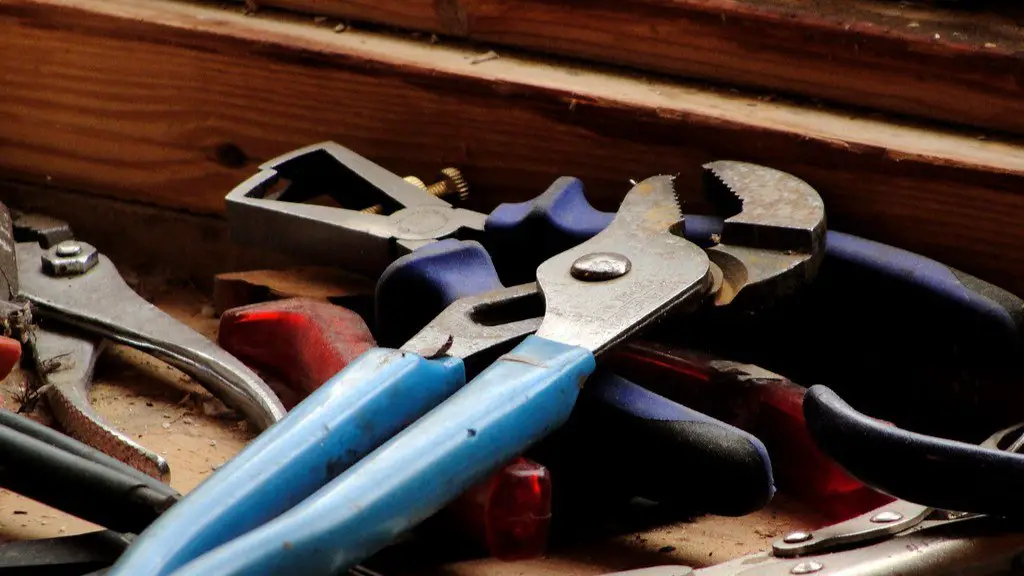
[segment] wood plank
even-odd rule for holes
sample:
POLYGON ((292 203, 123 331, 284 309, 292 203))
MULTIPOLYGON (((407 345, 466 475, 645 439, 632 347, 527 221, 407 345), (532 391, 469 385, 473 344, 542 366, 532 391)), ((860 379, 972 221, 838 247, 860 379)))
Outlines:
POLYGON ((1024 134, 1024 10, 1017 2, 963 3, 955 7, 883 0, 818 0, 810 3, 785 0, 371 0, 258 0, 258 4, 358 21, 371 22, 442 35, 635 67, 643 70, 697 78, 985 128, 1024 134))
POLYGON ((166 0, 7 0, 0 5, 0 54, 18 54, 0 63, 0 174, 60 187, 211 214, 223 212, 223 195, 262 161, 299 146, 332 138, 399 172, 426 176, 447 163, 462 167, 477 193, 471 205, 489 208, 500 199, 519 200, 536 194, 559 174, 582 177, 596 205, 609 209, 628 187, 628 179, 677 172, 681 188, 695 201, 699 165, 707 160, 727 157, 771 165, 808 179, 826 199, 832 226, 920 251, 1024 294, 1024 148, 1014 143, 902 125, 681 84, 592 69, 509 57, 477 62, 478 51, 370 33, 336 33, 305 18, 300 22, 166 0))

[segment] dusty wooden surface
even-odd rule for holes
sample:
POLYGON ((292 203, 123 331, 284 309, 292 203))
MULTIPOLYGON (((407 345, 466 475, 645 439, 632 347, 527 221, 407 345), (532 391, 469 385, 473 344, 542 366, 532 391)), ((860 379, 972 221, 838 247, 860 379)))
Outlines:
POLYGON ((698 166, 709 159, 731 158, 769 164, 807 179, 826 199, 831 227, 864 235, 933 256, 1020 293, 1024 291, 1024 229, 1018 225, 1024 212, 1024 147, 967 133, 940 132, 693 86, 511 57, 481 59, 480 50, 358 31, 339 32, 306 16, 296 20, 165 0, 7 0, 0 4, 0 52, 19 56, 2 60, 3 92, 0 105, 0 176, 210 214, 223 211, 223 195, 266 159, 325 138, 337 140, 397 172, 428 176, 444 165, 460 165, 475 188, 471 206, 491 209, 500 200, 520 200, 538 193, 557 175, 582 177, 595 204, 608 210, 627 189, 629 179, 674 172, 687 198, 697 199, 698 166))
MULTIPOLYGON (((165 456, 171 466, 171 486, 186 494, 244 446, 253 435, 243 422, 204 415, 201 404, 209 395, 178 371, 137 351, 118 346, 106 354, 100 364, 91 397, 98 412, 145 446, 165 456)), ((547 557, 512 563, 480 558, 465 560, 426 568, 413 557, 404 558, 385 574, 433 574, 451 576, 575 575, 579 576, 658 564, 706 565, 762 549, 788 529, 813 527, 822 520, 780 498, 771 508, 742 518, 705 517, 553 550, 547 557)), ((95 526, 12 493, 0 489, 0 540, 40 538, 75 534, 95 530, 95 526)), ((191 286, 171 278, 127 273, 136 290, 196 330, 215 338, 217 323, 208 300, 191 286)), ((18 407, 16 397, 22 386, 21 376, 16 372, 0 383, 0 390, 8 407, 18 407)), ((48 421, 44 406, 32 415, 42 421, 48 421)))
POLYGON ((430 33, 631 66, 641 69, 733 84, 1002 131, 1024 132, 1024 12, 1013 2, 963 2, 951 9, 935 3, 875 0, 584 0, 257 0, 259 6, 273 6, 351 21, 366 21, 430 33))

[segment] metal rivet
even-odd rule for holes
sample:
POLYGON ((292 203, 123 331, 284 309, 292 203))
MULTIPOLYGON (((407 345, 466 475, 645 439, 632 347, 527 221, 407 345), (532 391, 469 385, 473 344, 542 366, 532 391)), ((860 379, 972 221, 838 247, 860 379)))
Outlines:
POLYGON ((791 574, 799 575, 808 574, 820 571, 824 568, 824 565, 815 561, 807 561, 796 565, 790 570, 791 574))
POLYGON ((903 519, 903 515, 897 512, 889 511, 883 511, 871 517, 870 521, 874 523, 889 523, 898 521, 903 519))
POLYGON ((82 246, 74 242, 66 241, 59 244, 56 248, 56 255, 63 257, 70 257, 79 254, 82 250, 82 246))
POLYGON ((800 531, 794 531, 784 536, 783 541, 788 544, 793 544, 805 542, 813 538, 813 534, 808 532, 800 531))
POLYGON ((571 275, 578 280, 599 282, 618 278, 628 273, 632 267, 629 259, 620 254, 608 252, 598 252, 585 255, 577 259, 571 266, 571 275))

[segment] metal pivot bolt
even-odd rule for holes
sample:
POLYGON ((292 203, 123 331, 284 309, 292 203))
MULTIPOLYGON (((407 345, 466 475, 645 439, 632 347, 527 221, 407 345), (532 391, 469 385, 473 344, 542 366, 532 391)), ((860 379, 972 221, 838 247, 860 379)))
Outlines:
POLYGON ((571 266, 571 275, 578 280, 593 282, 598 282, 610 280, 623 276, 629 272, 632 264, 628 258, 620 254, 609 252, 595 252, 579 257, 571 266))
POLYGON ((791 569, 790 573, 796 575, 800 575, 816 573, 825 567, 822 563, 814 561, 805 561, 796 565, 791 569))
POLYGON ((882 511, 870 518, 870 521, 874 523, 889 523, 898 521, 903 519, 903 515, 897 512, 891 511, 882 511))
POLYGON ((813 538, 813 534, 809 532, 801 531, 794 531, 784 536, 783 541, 788 544, 795 544, 805 542, 813 538))
MULTIPOLYGON (((428 185, 416 176, 406 176, 404 180, 438 198, 446 199, 457 195, 459 201, 467 200, 469 193, 469 187, 460 170, 453 167, 448 167, 440 171, 441 178, 435 183, 428 185)), ((365 213, 379 214, 384 210, 383 205, 377 204, 361 211, 365 213)))
POLYGON ((73 240, 66 240, 57 244, 43 253, 42 258, 43 271, 47 274, 53 276, 72 276, 82 274, 93 268, 98 262, 98 252, 96 248, 86 243, 73 240))

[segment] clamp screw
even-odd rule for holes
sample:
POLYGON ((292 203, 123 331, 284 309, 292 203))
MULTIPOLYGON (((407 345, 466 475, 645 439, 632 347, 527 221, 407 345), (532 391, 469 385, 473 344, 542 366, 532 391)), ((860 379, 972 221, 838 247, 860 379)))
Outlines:
POLYGON ((791 569, 790 573, 796 575, 801 575, 814 573, 823 569, 824 565, 815 561, 805 561, 807 562, 802 562, 796 565, 791 569))
MULTIPOLYGON (((469 187, 460 170, 453 167, 449 167, 440 170, 441 178, 436 182, 427 186, 420 178, 413 176, 408 176, 402 179, 434 196, 440 198, 450 197, 456 195, 459 201, 467 200, 469 193, 469 187)), ((365 213, 380 214, 385 207, 379 204, 361 210, 365 213)))

